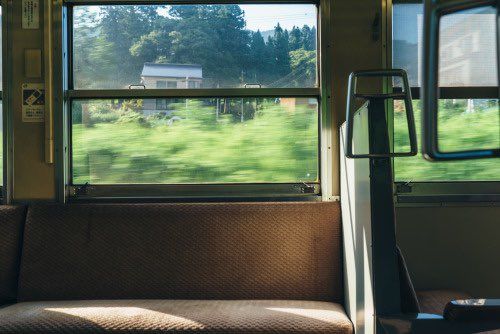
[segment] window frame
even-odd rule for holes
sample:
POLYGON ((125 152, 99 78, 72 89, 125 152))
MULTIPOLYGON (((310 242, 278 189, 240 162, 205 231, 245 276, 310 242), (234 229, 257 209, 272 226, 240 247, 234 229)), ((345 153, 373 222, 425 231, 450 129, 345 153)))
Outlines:
MULTIPOLYGON (((56 144, 56 153, 57 197, 60 202, 72 201, 127 200, 188 200, 332 200, 332 175, 329 171, 332 165, 330 90, 331 86, 325 62, 328 48, 322 45, 330 38, 323 27, 328 27, 330 6, 325 0, 199 0, 194 2, 189 0, 152 1, 144 0, 64 0, 55 13, 62 18, 60 25, 56 20, 54 29, 57 52, 60 56, 61 70, 56 76, 62 78, 59 86, 55 88, 55 92, 63 101, 60 118, 55 121, 61 123, 60 133, 56 134, 56 138, 62 138, 56 144), (211 98, 209 97, 230 98, 286 97, 307 98, 315 98, 318 102, 318 182, 272 183, 158 184, 76 185, 72 183, 71 130, 71 101, 76 100, 130 98, 149 98, 153 99, 178 98, 211 98), (153 5, 170 4, 311 4, 317 6, 317 69, 318 87, 310 88, 260 88, 168 89, 137 89, 133 90, 119 89, 89 90, 85 89, 75 90, 73 86, 72 61, 72 39, 73 19, 72 14, 74 6, 89 5, 134 5, 142 4, 153 5)), ((56 124, 56 132, 60 128, 56 124)))
POLYGON ((12 116, 10 110, 12 90, 9 84, 11 81, 12 62, 13 62, 10 46, 12 42, 10 36, 10 27, 13 21, 11 3, 5 0, 1 0, 0 4, 2 12, 0 23, 2 27, 1 41, 2 45, 2 52, 0 55, 2 58, 2 66, 0 69, 2 72, 2 89, 0 89, 0 100, 2 104, 2 116, 0 120, 3 124, 2 142, 3 152, 2 150, 3 160, 3 172, 1 176, 3 180, 0 190, 0 201, 4 204, 10 204, 12 201, 12 177, 13 173, 11 151, 12 153, 12 116))
MULTIPOLYGON (((447 205, 455 203, 474 203, 471 205, 476 205, 480 203, 486 203, 489 205, 500 205, 500 179, 496 181, 415 181, 406 182, 400 181, 395 181, 394 190, 395 198, 397 206, 424 206, 447 205)), ((485 87, 471 86, 463 87, 441 87, 439 95, 441 99, 499 99, 499 94, 498 87, 492 86, 485 87)), ((388 0, 387 13, 388 32, 387 42, 387 66, 392 69, 393 59, 393 6, 400 4, 422 4, 424 1, 414 0, 388 0)), ((415 86, 411 88, 412 99, 417 100, 421 99, 421 88, 415 86)), ((388 82, 387 89, 398 92, 400 90, 388 82)), ((392 106, 388 105, 389 111, 392 115, 394 111, 392 106)), ((393 165, 393 175, 395 175, 394 164, 393 165)))

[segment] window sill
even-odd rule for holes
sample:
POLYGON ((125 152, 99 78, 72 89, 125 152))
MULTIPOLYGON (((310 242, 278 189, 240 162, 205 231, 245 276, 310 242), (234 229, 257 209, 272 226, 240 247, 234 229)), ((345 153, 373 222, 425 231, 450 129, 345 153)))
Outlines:
POLYGON ((184 184, 176 185, 95 185, 69 186, 69 202, 131 202, 213 202, 242 201, 321 201, 320 185, 316 183, 281 183, 279 184, 208 184, 188 185, 184 184))

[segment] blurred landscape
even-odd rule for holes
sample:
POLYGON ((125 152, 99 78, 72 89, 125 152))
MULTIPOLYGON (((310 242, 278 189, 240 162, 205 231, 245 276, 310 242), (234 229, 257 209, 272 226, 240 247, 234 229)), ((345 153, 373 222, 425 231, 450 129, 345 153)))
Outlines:
MULTIPOLYGON (((438 122, 440 149, 444 151, 461 151, 475 149, 492 149, 500 147, 500 112, 498 100, 474 100, 475 106, 472 112, 467 110, 471 102, 467 100, 441 100, 439 107, 439 118, 438 122)), ((426 162, 420 154, 418 156, 409 158, 397 158, 394 163, 395 175, 396 180, 405 182, 416 181, 479 181, 498 180, 500 173, 500 159, 489 159, 453 162, 426 162)), ((408 130, 406 122, 406 114, 402 102, 396 102, 395 106, 394 121, 394 145, 396 152, 409 151, 408 130)), ((413 101, 419 145, 419 151, 421 148, 421 101, 413 101)))
POLYGON ((302 99, 302 105, 284 105, 281 99, 228 99, 219 103, 226 106, 226 114, 223 107, 217 113, 217 102, 206 100, 182 100, 169 106, 173 111, 168 118, 161 115, 143 116, 141 110, 142 100, 130 100, 119 103, 115 101, 95 101, 75 102, 73 108, 72 150, 73 154, 73 183, 78 184, 90 183, 95 184, 158 183, 218 183, 313 182, 318 180, 318 112, 316 102, 302 99), (228 113, 227 109, 237 109, 244 114, 228 113))

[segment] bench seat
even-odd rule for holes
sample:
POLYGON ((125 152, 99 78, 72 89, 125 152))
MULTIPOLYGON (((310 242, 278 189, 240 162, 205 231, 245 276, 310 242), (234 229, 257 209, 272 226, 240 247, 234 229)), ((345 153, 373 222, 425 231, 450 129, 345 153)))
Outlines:
POLYGON ((102 301, 72 301, 26 302, 12 305, 0 310, 0 333, 144 333, 215 333, 315 333, 348 334, 353 333, 352 325, 342 306, 336 303, 304 301, 269 301, 243 300, 239 301, 205 300, 118 300, 102 301))
POLYGON ((454 300, 469 299, 473 297, 465 292, 450 290, 427 290, 425 291, 418 291, 417 294, 421 310, 421 312, 426 313, 432 314, 443 315, 445 307, 450 301, 454 300))
POLYGON ((156 204, 39 204, 30 206, 25 217, 24 209, 9 213, 18 224, 4 218, 0 209, 0 231, 5 230, 10 238, 0 237, 5 245, 0 258, 0 334, 35 333, 312 333, 352 334, 353 326, 341 304, 343 300, 340 219, 340 203, 267 203, 156 204))

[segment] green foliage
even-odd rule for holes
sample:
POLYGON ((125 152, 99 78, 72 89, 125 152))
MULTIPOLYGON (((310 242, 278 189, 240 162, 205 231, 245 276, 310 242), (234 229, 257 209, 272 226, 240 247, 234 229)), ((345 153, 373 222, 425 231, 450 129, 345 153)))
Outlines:
POLYGON ((316 73, 311 71, 295 73, 292 64, 293 51, 314 51, 316 47, 316 29, 306 26, 301 29, 295 26, 289 33, 278 24, 266 43, 260 31, 255 32, 247 30, 244 12, 239 5, 192 5, 170 6, 142 5, 110 5, 99 7, 99 11, 92 10, 85 6, 77 7, 75 14, 74 45, 74 62, 75 84, 76 88, 125 88, 132 84, 139 84, 143 64, 150 62, 161 63, 200 64, 203 69, 205 87, 237 87, 249 83, 257 83, 270 87, 285 87, 291 83, 297 87, 303 87, 315 81, 316 73))
POLYGON ((302 28, 302 48, 309 51, 314 50, 316 50, 317 41, 316 38, 317 35, 315 27, 310 27, 306 25, 302 28))
MULTIPOLYGON (((472 113, 467 112, 467 100, 445 100, 440 102, 438 125, 441 149, 447 151, 457 151, 482 148, 493 148, 498 147, 500 140, 500 134, 498 128, 500 114, 498 100, 486 101, 476 105, 472 113)), ((451 162, 439 162, 433 163, 426 161, 420 156, 409 158, 395 158, 395 178, 399 181, 466 181, 470 180, 477 181, 498 180, 500 173, 499 159, 493 159, 451 162)), ((399 103, 395 105, 394 132, 395 151, 409 151, 408 129, 406 123, 406 116, 403 105, 399 103)), ((415 101, 414 106, 419 144, 421 146, 421 101, 415 101)))
POLYGON ((302 32, 299 27, 294 26, 290 32, 290 50, 293 51, 303 48, 303 43, 302 32))
POLYGON ((307 86, 313 86, 317 83, 315 82, 316 76, 317 66, 316 59, 317 59, 315 50, 308 51, 303 49, 298 49, 290 52, 291 62, 291 67, 294 72, 298 74, 298 75, 295 79, 298 83, 305 82, 307 86))
MULTIPOLYGON (((156 117, 147 118, 148 127, 139 121, 121 121, 136 114, 134 108, 143 102, 129 101, 118 104, 114 101, 99 101, 85 102, 87 109, 95 111, 108 109, 122 115, 116 120, 103 119, 89 127, 84 124, 73 124, 73 167, 74 183, 81 184, 88 182, 93 184, 136 183, 194 183, 283 182, 316 181, 318 177, 318 159, 317 108, 305 105, 289 108, 283 107, 278 101, 250 99, 244 102, 244 109, 257 110, 254 117, 244 121, 236 120, 229 114, 216 114, 213 101, 192 100, 171 104, 172 114, 165 116, 163 123, 156 117)), ((241 104, 239 99, 227 103, 241 104)))

